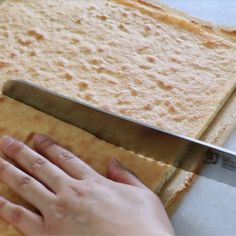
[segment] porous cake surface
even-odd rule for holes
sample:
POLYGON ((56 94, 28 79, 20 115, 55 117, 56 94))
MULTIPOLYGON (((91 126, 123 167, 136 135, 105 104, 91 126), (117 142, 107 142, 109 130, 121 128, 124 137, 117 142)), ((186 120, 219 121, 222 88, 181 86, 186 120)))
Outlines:
POLYGON ((236 50, 234 44, 207 33, 189 21, 165 14, 151 6, 138 1, 120 0, 102 0, 98 1, 94 0, 83 1, 45 0, 41 1, 31 0, 17 1, 13 0, 5 3, 1 8, 0 29, 0 83, 12 78, 18 78, 32 81, 50 89, 117 113, 137 119, 161 128, 194 137, 199 137, 235 86, 236 64, 236 50))

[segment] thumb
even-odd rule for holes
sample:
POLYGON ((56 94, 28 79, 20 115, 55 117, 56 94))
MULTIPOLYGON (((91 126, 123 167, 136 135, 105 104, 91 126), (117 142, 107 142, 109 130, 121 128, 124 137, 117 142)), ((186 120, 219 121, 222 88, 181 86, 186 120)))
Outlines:
POLYGON ((107 177, 112 180, 118 182, 125 184, 131 185, 144 188, 147 188, 133 173, 121 166, 120 162, 118 162, 115 158, 108 163, 107 172, 107 177))

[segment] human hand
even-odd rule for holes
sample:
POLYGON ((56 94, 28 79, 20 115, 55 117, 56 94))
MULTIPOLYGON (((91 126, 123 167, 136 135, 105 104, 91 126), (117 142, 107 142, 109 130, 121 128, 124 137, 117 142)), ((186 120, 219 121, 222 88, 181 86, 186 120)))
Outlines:
POLYGON ((113 160, 108 164, 107 171, 107 178, 102 176, 73 154, 60 146, 47 136, 39 134, 35 134, 34 139, 35 145, 37 152, 31 149, 27 146, 11 137, 5 136, 0 139, 0 148, 6 156, 22 168, 21 169, 0 158, 0 180, 5 183, 14 191, 26 201, 35 207, 40 212, 37 214, 21 206, 15 204, 2 197, 0 199, 0 216, 25 234, 34 236, 39 235, 84 235, 155 235, 175 235, 164 209, 158 197, 145 186, 130 172, 122 167, 117 161, 113 160))

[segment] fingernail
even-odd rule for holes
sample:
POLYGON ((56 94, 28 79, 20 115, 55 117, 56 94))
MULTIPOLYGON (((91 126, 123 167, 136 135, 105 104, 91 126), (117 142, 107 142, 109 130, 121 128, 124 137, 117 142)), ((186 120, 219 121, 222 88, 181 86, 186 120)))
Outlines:
POLYGON ((13 141, 14 143, 14 139, 9 136, 6 135, 6 136, 1 137, 0 141, 0 145, 3 147, 5 147, 9 146, 13 141))
POLYGON ((115 159, 112 159, 112 164, 117 167, 122 167, 119 161, 115 159))
POLYGON ((43 134, 38 134, 40 133, 36 134, 35 134, 33 138, 37 143, 40 143, 47 139, 47 136, 43 134))
POLYGON ((0 202, 4 202, 5 200, 5 198, 4 197, 0 195, 0 202))
POLYGON ((5 205, 6 201, 6 199, 2 196, 0 196, 0 208, 1 208, 5 205))

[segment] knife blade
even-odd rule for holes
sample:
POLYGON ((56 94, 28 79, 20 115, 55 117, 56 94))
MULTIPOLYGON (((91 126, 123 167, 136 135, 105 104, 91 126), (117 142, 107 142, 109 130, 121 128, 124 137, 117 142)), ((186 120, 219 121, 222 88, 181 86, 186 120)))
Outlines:
MULTIPOLYGON (((227 169, 227 163, 236 162, 236 152, 232 151, 195 139, 174 133, 168 132, 132 119, 109 112, 103 110, 93 106, 46 89, 27 81, 19 80, 9 80, 4 84, 2 93, 7 96, 33 107, 41 111, 89 132, 97 137, 117 146, 123 147, 125 149, 154 159, 194 173, 222 182, 219 172, 219 165, 227 169), (210 175, 194 166, 200 167, 206 164, 216 171, 210 171, 210 175), (173 156, 173 160, 169 157, 173 156)), ((227 180, 222 180, 227 184, 232 185, 232 181, 228 183, 227 180)), ((235 177, 236 175, 233 171, 231 176, 235 177)))

